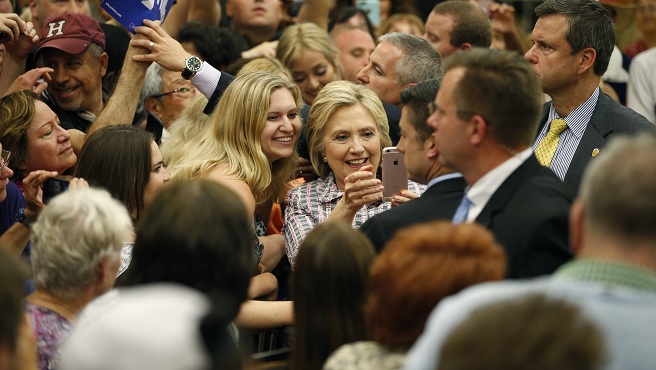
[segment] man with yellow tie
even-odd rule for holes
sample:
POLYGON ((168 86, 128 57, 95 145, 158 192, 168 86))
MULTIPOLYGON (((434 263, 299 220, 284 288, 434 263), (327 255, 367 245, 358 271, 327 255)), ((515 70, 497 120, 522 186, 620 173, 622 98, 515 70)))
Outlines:
POLYGON ((621 105, 600 91, 599 86, 601 77, 607 69, 615 40, 615 29, 610 15, 598 2, 589 0, 548 0, 534 9, 538 19, 533 30, 533 46, 524 56, 530 62, 542 85, 543 92, 553 100, 545 104, 533 149, 539 162, 544 166, 551 168, 558 178, 574 191, 578 191, 582 174, 590 159, 601 151, 611 136, 620 133, 633 133, 645 131, 656 133, 656 127, 639 114, 621 105))

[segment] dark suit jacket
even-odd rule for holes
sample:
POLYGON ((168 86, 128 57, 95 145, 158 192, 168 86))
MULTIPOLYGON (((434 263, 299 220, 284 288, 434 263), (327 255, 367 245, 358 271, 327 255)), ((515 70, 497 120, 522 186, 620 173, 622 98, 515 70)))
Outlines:
POLYGON ((234 78, 233 76, 225 72, 221 72, 220 78, 217 84, 217 86, 214 92, 210 98, 203 112, 208 115, 211 115, 214 111, 214 110, 226 88, 227 88, 234 78))
MULTIPOLYGON (((623 106, 601 92, 592 116, 569 166, 568 171, 563 182, 574 191, 578 192, 583 172, 592 156, 592 152, 595 148, 601 149, 605 146, 612 135, 621 134, 634 134, 640 132, 650 132, 656 134, 656 127, 641 115, 630 109, 623 106)), ((551 102, 544 104, 544 109, 540 122, 539 131, 546 124, 551 102)))
POLYGON ((532 155, 507 178, 492 196, 475 221, 491 230, 497 240, 506 250, 508 258, 508 268, 507 277, 512 278, 532 277, 550 273, 573 257, 568 245, 568 216, 574 193, 564 186, 551 170, 540 165, 534 155, 532 155))
POLYGON ((421 197, 379 214, 366 221, 360 228, 371 240, 377 252, 380 252, 398 230, 412 225, 441 219, 450 220, 453 216, 462 198, 466 184, 463 178, 459 177, 438 182, 429 188, 421 197))

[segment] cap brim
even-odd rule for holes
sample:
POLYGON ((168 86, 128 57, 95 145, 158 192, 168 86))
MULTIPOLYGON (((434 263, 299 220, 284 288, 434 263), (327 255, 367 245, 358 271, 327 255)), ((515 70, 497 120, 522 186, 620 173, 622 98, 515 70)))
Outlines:
POLYGON ((75 55, 83 52, 90 45, 91 41, 83 40, 79 39, 65 38, 61 38, 57 39, 49 40, 42 44, 36 52, 34 57, 36 62, 40 53, 46 48, 50 48, 57 49, 69 54, 75 55))

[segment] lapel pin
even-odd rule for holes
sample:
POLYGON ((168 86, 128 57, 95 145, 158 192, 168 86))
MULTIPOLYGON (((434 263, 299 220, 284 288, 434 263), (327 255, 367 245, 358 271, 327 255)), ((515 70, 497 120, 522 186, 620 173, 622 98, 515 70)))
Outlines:
POLYGON ((592 151, 592 157, 594 157, 598 155, 600 151, 598 148, 594 148, 592 151))

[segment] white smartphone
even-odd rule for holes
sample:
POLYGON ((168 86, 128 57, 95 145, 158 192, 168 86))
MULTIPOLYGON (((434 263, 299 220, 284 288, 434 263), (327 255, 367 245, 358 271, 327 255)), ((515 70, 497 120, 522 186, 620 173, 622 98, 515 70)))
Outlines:
POLYGON ((383 171, 382 175, 383 191, 383 201, 391 201, 393 196, 400 193, 403 190, 407 189, 408 183, 408 177, 406 168, 404 162, 402 153, 398 151, 396 147, 386 147, 383 149, 382 160, 382 165, 383 171))

